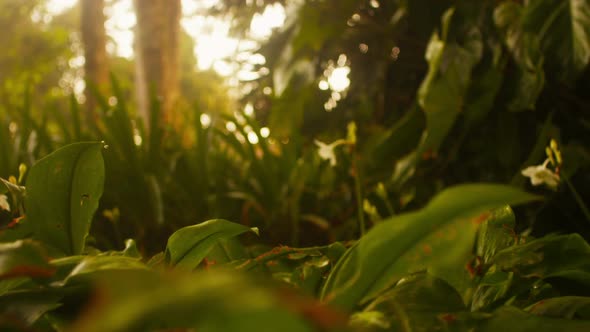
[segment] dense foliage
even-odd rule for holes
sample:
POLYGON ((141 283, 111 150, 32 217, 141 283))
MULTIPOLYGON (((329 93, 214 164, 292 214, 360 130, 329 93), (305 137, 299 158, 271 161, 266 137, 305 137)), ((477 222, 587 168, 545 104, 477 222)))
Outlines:
MULTIPOLYGON (((202 331, 418 331, 449 330, 584 331, 590 329, 590 228, 589 127, 587 90, 590 86, 590 3, 576 0, 496 1, 395 1, 325 0, 286 5, 292 19, 258 50, 266 57, 266 75, 244 85, 249 91, 241 102, 254 106, 255 115, 211 110, 229 105, 200 99, 192 109, 183 104, 185 126, 145 129, 131 102, 128 72, 113 75, 110 97, 95 93, 100 112, 95 125, 86 124, 79 104, 73 96, 68 107, 54 96, 35 99, 31 88, 56 74, 38 62, 11 69, 2 84, 0 148, 0 209, 0 327, 10 330, 75 331, 134 331, 183 329, 202 331), (336 68, 350 67, 350 87, 336 90, 327 80, 336 68), (264 126, 270 127, 270 137, 249 138, 264 126), (40 99, 55 107, 49 111, 39 106, 40 99)), ((217 10, 238 14, 237 29, 269 1, 224 1, 217 10)), ((185 79, 183 92, 218 90, 200 81, 185 79)), ((150 119, 161 119, 160 101, 152 97, 150 119)), ((28 30, 42 41, 53 32, 28 30)), ((24 19, 33 7, 20 14, 1 19, 24 19)), ((58 48, 64 39, 47 39, 58 48)))

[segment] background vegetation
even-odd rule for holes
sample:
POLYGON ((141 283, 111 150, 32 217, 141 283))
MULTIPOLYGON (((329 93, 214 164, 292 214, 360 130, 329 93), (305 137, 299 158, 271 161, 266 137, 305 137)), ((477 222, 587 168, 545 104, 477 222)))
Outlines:
POLYGON ((203 330, 373 331, 490 330, 586 331, 589 327, 590 182, 589 171, 590 3, 576 0, 490 1, 377 0, 221 1, 208 8, 208 15, 230 19, 234 37, 249 40, 251 22, 271 5, 281 5, 288 19, 246 57, 237 55, 231 61, 257 74, 233 84, 214 71, 197 70, 190 33, 181 28, 181 1, 136 0, 135 52, 132 61, 110 52, 103 11, 117 1, 85 0, 56 17, 47 14, 48 2, 4 0, 0 2, 0 39, 5 50, 0 56, 0 176, 5 179, 0 202, 0 325, 9 330, 92 331, 141 331, 179 328, 203 330))

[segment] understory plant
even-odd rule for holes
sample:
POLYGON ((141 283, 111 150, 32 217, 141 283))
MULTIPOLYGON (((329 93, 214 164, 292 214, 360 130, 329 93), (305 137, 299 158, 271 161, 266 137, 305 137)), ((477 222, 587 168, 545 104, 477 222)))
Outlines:
POLYGON ((171 235, 161 252, 151 257, 142 256, 132 239, 126 240, 123 250, 101 251, 92 246, 90 224, 102 194, 105 173, 103 160, 104 144, 99 142, 83 142, 65 146, 37 162, 28 172, 24 185, 3 180, 12 220, 0 233, 0 326, 7 330, 78 331, 158 331, 173 329, 207 331, 399 331, 465 330, 492 331, 503 329, 515 331, 582 331, 590 328, 590 263, 590 246, 580 235, 550 235, 539 238, 515 233, 515 216, 510 206, 536 201, 542 198, 509 186, 483 183, 466 184, 445 189, 432 198, 424 208, 382 220, 356 241, 313 247, 278 246, 268 250, 256 244, 256 238, 264 229, 252 228, 222 219, 214 219, 179 229, 171 235), (237 236, 249 238, 247 246, 237 236))
MULTIPOLYGON (((70 109, 33 110, 30 93, 23 96, 22 105, 0 115, 0 194, 0 329, 11 331, 468 331, 590 331, 590 214, 586 198, 590 194, 587 99, 590 55, 590 5, 583 1, 567 0, 450 2, 425 0, 397 1, 303 1, 297 17, 262 49, 270 75, 262 75, 245 101, 256 106, 256 114, 219 114, 207 109, 186 109, 187 126, 178 131, 163 125, 148 133, 116 79, 112 80, 113 96, 96 96, 99 109, 96 125, 83 125, 80 106, 72 96, 70 109), (351 86, 340 95, 319 89, 331 58, 350 66, 351 86), (330 113, 316 107, 335 95, 338 101, 330 113), (274 77, 282 78, 283 89, 276 89, 274 77)), ((154 96, 151 106, 151 119, 160 119, 160 103, 154 96)))

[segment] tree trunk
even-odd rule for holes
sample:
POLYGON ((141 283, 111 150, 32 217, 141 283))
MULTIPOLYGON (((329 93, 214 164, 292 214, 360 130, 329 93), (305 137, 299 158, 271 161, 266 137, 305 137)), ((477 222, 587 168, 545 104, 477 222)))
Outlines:
POLYGON ((90 87, 93 86, 101 93, 106 93, 109 81, 108 68, 108 62, 106 48, 106 38, 104 8, 104 0, 81 0, 81 29, 85 60, 84 68, 86 88, 85 92, 87 115, 87 119, 91 125, 95 122, 97 115, 96 109, 97 105, 96 99, 90 87))
POLYGON ((136 78, 137 98, 139 113, 149 131, 155 126, 171 124, 175 121, 174 107, 178 99, 180 87, 179 72, 179 48, 181 5, 180 0, 135 0, 135 8, 137 17, 136 38, 136 78), (157 123, 150 123, 149 106, 150 96, 155 93, 159 96, 161 113, 157 123))

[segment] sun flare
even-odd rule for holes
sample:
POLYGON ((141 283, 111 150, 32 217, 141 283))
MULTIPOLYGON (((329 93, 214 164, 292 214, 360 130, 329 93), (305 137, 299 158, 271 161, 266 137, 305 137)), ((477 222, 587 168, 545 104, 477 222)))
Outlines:
MULTIPOLYGON (((230 36, 230 20, 206 15, 206 10, 217 3, 217 1, 207 0, 203 1, 187 0, 182 0, 183 16, 180 26, 196 41, 194 50, 198 69, 203 70, 212 69, 224 76, 236 75, 241 79, 253 79, 257 77, 246 68, 239 68, 233 58, 244 52, 252 56, 251 64, 260 63, 261 55, 252 53, 259 46, 258 42, 268 38, 274 29, 283 25, 285 20, 285 9, 279 4, 268 5, 261 14, 257 14, 253 17, 247 39, 240 40, 230 36)), ((107 33, 113 42, 107 46, 110 53, 120 57, 133 58, 133 43, 134 35, 133 31, 136 23, 132 0, 120 0, 109 4, 105 8, 106 21, 105 28, 107 33)), ((46 5, 47 12, 51 15, 57 15, 75 5, 79 0, 50 0, 46 5)))

